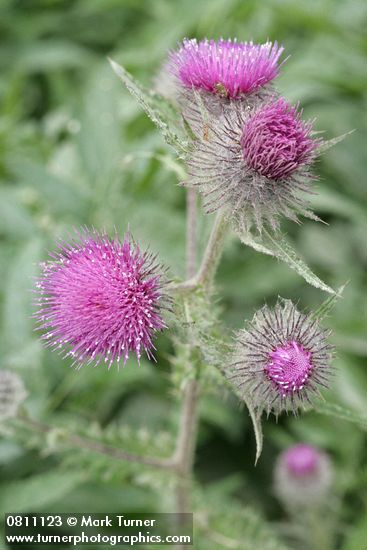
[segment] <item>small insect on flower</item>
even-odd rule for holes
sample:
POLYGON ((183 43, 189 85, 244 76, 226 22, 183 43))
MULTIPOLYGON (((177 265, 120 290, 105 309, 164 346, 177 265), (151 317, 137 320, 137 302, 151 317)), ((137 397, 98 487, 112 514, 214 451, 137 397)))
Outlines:
POLYGON ((299 112, 282 98, 274 99, 270 101, 258 103, 251 109, 235 102, 231 109, 226 109, 219 118, 206 114, 208 131, 205 137, 199 136, 187 158, 189 178, 185 185, 197 187, 204 197, 204 207, 208 213, 227 205, 231 216, 236 222, 239 230, 247 231, 254 225, 260 232, 265 225, 275 230, 279 228, 279 218, 284 216, 297 222, 299 213, 317 219, 312 213, 307 211, 307 194, 312 194, 311 183, 316 178, 310 171, 310 167, 317 156, 322 140, 312 136, 312 121, 304 122, 299 112))
POLYGON ((296 413, 298 408, 312 403, 311 396, 319 394, 319 387, 326 387, 330 376, 333 348, 327 341, 330 331, 319 326, 319 322, 310 315, 300 313, 290 300, 279 300, 273 310, 264 305, 254 316, 247 328, 238 332, 234 356, 231 366, 233 370, 230 377, 238 393, 249 399, 258 410, 265 410, 268 414, 272 412, 276 415, 289 410, 296 413))
POLYGON ((69 243, 60 243, 58 251, 51 255, 52 260, 42 264, 42 275, 37 282, 38 304, 40 308, 35 316, 39 322, 38 328, 45 331, 43 338, 49 347, 65 351, 65 357, 72 357, 78 369, 84 363, 97 364, 103 359, 110 367, 115 359, 118 363, 122 358, 125 365, 131 351, 136 353, 138 361, 144 349, 149 358, 153 357, 153 335, 166 327, 161 311, 167 307, 169 300, 163 290, 166 283, 163 267, 156 264, 156 258, 148 252, 142 252, 128 233, 121 243, 116 235, 112 240, 107 234, 84 229, 69 243))
POLYGON ((15 373, 4 369, 0 369, 0 421, 14 417, 20 404, 23 402, 27 395, 21 378, 15 373))
POLYGON ((329 493, 333 475, 331 463, 329 458, 326 453, 311 445, 302 443, 293 446, 284 451, 278 458, 274 471, 274 488, 276 494, 286 507, 293 508, 304 508, 322 502, 329 493))
POLYGON ((234 40, 222 38, 218 41, 205 39, 199 42, 195 39, 185 39, 177 50, 170 55, 170 68, 172 73, 177 79, 181 87, 203 91, 227 99, 237 99, 249 94, 263 87, 278 75, 278 61, 284 49, 275 43, 255 44, 251 42, 238 42, 234 40))

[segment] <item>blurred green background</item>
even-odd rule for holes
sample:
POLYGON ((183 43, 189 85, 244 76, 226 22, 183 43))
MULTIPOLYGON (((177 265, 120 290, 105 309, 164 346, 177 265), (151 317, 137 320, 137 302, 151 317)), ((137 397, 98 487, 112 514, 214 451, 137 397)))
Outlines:
MULTIPOLYGON (((1 365, 21 374, 29 392, 27 407, 35 417, 71 428, 99 431, 101 425, 109 438, 125 441, 124 446, 165 453, 171 444, 177 421, 177 402, 170 377, 172 348, 167 335, 158 341, 157 365, 130 361, 124 370, 98 368, 75 371, 57 356, 41 349, 32 320, 32 281, 56 236, 65 236, 70 229, 85 224, 112 231, 115 225, 122 236, 129 222, 135 237, 159 253, 174 274, 184 274, 185 199, 168 147, 111 70, 106 57, 111 56, 147 85, 151 85, 168 50, 184 37, 236 37, 240 40, 276 40, 284 45, 288 58, 276 83, 288 100, 301 102, 306 116, 317 119, 316 126, 328 139, 354 129, 354 133, 324 155, 316 167, 321 176, 313 207, 329 226, 305 220, 302 226, 283 225, 298 251, 317 274, 333 287, 350 282, 328 320, 338 352, 336 377, 327 398, 361 415, 367 414, 367 194, 366 175, 367 3, 363 0, 274 0, 259 2, 252 0, 63 0, 2 0, 0 10, 0 230, 1 248, 0 271, 2 327, 0 349, 1 365), (146 431, 161 435, 152 442, 146 431)), ((287 445, 301 440, 317 444, 330 453, 336 471, 334 492, 341 498, 335 548, 361 550, 367 549, 367 458, 366 435, 358 425, 310 412, 302 417, 264 421, 265 447, 259 465, 254 469, 255 438, 248 416, 234 398, 213 394, 204 397, 195 472, 200 485, 220 500, 231 497, 258 510, 269 522, 283 521, 286 515, 272 493, 272 470, 277 454, 287 445)), ((0 511, 9 511, 137 511, 168 510, 171 493, 153 473, 129 469, 83 452, 59 455, 54 452, 57 443, 27 433, 16 442, 5 434, 0 443, 0 511)), ((246 248, 234 239, 228 242, 217 278, 223 318, 230 328, 237 328, 265 301, 272 304, 278 295, 298 301, 303 308, 317 306, 327 296, 308 285, 285 265, 246 248)), ((212 220, 199 217, 200 244, 203 248, 212 220)))

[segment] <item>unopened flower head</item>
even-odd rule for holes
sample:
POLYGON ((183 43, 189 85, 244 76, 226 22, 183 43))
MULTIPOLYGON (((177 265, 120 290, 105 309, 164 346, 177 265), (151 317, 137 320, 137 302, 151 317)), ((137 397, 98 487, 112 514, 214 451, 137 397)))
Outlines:
POLYGON ((84 229, 69 243, 60 243, 58 251, 51 255, 52 260, 42 265, 43 273, 37 282, 38 302, 40 308, 36 315, 39 322, 39 328, 45 331, 43 338, 51 348, 64 350, 66 357, 73 357, 75 366, 80 367, 84 363, 98 364, 102 359, 110 366, 114 360, 127 362, 130 352, 135 352, 139 360, 144 349, 148 357, 152 357, 154 333, 166 327, 161 314, 167 300, 163 290, 165 282, 161 267, 155 263, 155 257, 147 252, 142 252, 129 235, 125 235, 124 241, 120 242, 117 236, 112 239, 106 234, 84 229))
MULTIPOLYGON (((214 117, 206 113, 207 122, 200 125, 207 130, 199 136, 187 158, 189 178, 187 185, 196 187, 204 196, 204 205, 208 213, 227 205, 231 215, 237 222, 241 230, 248 230, 254 225, 260 232, 265 225, 276 230, 279 226, 279 218, 284 216, 297 222, 297 215, 301 213, 313 217, 307 210, 307 194, 311 193, 311 182, 316 178, 310 171, 310 167, 317 155, 321 140, 312 136, 312 123, 303 121, 296 108, 291 106, 282 98, 273 98, 267 102, 258 102, 251 108, 238 103, 233 104, 231 109, 222 110, 222 117, 214 117)), ((194 126, 200 127, 199 121, 194 126)))
POLYGON ((284 451, 278 458, 274 472, 274 482, 276 494, 286 507, 306 507, 321 501, 328 495, 332 479, 332 469, 330 461, 326 453, 311 445, 302 443, 293 446, 284 451))
POLYGON ((239 42, 221 38, 219 41, 205 39, 199 42, 195 39, 185 39, 179 49, 171 54, 170 59, 171 70, 183 87, 197 90, 229 99, 238 99, 257 90, 273 80, 278 75, 278 61, 284 49, 275 43, 255 44, 251 42, 239 42))
POLYGON ((326 387, 330 376, 330 364, 334 350, 327 340, 329 331, 321 327, 318 321, 310 315, 300 313, 290 300, 279 300, 273 309, 265 306, 256 313, 246 329, 238 332, 235 352, 232 364, 233 371, 231 378, 239 393, 251 401, 255 407, 277 415, 284 410, 296 412, 299 407, 312 403, 312 396, 319 393, 319 387, 326 387))
POLYGON ((27 395, 21 378, 15 373, 4 369, 0 369, 0 421, 10 418, 15 416, 19 405, 23 402, 27 395))

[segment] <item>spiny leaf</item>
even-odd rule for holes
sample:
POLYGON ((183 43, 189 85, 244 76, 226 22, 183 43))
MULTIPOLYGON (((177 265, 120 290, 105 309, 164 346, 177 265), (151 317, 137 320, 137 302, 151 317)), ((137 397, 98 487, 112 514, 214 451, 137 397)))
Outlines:
POLYGON ((253 425, 255 435, 256 443, 256 449, 255 466, 257 462, 261 455, 263 444, 263 434, 261 420, 261 412, 255 409, 249 401, 245 400, 253 425))
POLYGON ((314 407, 314 410, 319 413, 357 424, 363 429, 367 429, 367 416, 361 416, 357 414, 353 411, 342 406, 336 404, 325 402, 321 402, 314 407))
POLYGON ((332 139, 323 141, 318 148, 318 154, 323 153, 332 147, 345 139, 346 137, 354 132, 354 130, 352 130, 348 132, 336 137, 332 139))
POLYGON ((161 132, 166 143, 172 146, 179 155, 185 152, 187 148, 187 144, 174 132, 170 126, 167 116, 160 110, 156 106, 151 95, 121 66, 111 59, 109 59, 112 68, 116 74, 121 80, 133 97, 137 100, 139 104, 148 116, 161 132))
POLYGON ((242 550, 252 550, 256 548, 263 550, 287 550, 287 546, 280 540, 277 528, 268 524, 256 509, 246 506, 240 506, 239 502, 230 497, 223 497, 223 488, 212 482, 204 491, 197 488, 194 494, 194 501, 196 508, 197 537, 200 541, 200 548, 204 550, 214 550, 226 548, 242 550))
POLYGON ((185 131, 186 131, 186 133, 190 139, 191 141, 195 141, 197 138, 197 137, 192 128, 191 127, 191 126, 183 114, 182 115, 182 119, 185 131))
POLYGON ((292 269, 298 273, 302 277, 311 285, 333 295, 337 294, 333 289, 316 276, 303 260, 298 255, 287 241, 283 235, 277 235, 276 240, 268 231, 264 230, 262 241, 256 240, 248 231, 247 235, 242 233, 238 236, 243 243, 261 253, 275 257, 284 262, 292 269))
POLYGON ((338 288, 335 295, 329 297, 320 305, 318 309, 314 310, 311 314, 311 317, 316 318, 314 319, 320 320, 324 319, 333 308, 336 304, 338 300, 342 297, 342 295, 347 283, 338 288))

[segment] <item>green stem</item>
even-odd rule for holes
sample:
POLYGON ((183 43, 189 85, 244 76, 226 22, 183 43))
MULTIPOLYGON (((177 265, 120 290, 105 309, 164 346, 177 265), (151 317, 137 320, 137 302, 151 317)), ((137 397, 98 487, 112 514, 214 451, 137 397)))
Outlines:
POLYGON ((197 195, 195 190, 190 188, 187 192, 187 218, 186 227, 187 225, 186 234, 186 271, 187 277, 191 277, 194 275, 196 267, 197 243, 197 195))
POLYGON ((216 217, 202 261, 199 270, 196 275, 181 283, 173 284, 169 287, 171 291, 180 293, 191 292, 200 286, 209 287, 215 275, 222 254, 224 241, 228 230, 229 222, 225 212, 219 212, 216 217))
POLYGON ((209 285, 212 281, 216 272, 222 254, 224 242, 228 227, 228 221, 225 212, 219 212, 216 217, 202 261, 199 271, 196 277, 197 279, 197 284, 206 286, 209 285))

